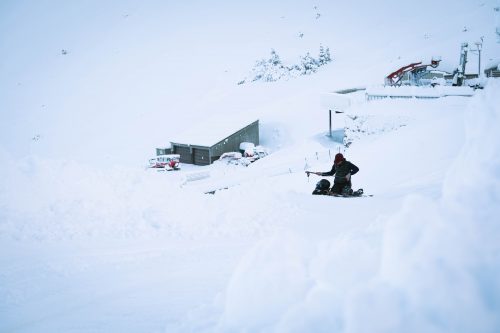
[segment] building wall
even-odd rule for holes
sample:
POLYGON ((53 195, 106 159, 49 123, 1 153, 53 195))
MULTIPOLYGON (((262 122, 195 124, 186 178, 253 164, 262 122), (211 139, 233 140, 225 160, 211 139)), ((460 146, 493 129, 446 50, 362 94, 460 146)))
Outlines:
MULTIPOLYGON (((478 78, 478 75, 476 74, 465 74, 464 77, 465 80, 469 80, 478 78)), ((454 76, 454 74, 449 74, 444 76, 444 78, 447 80, 452 80, 454 76)))
POLYGON ((211 162, 209 152, 209 148, 193 148, 193 154, 194 164, 197 165, 207 165, 211 164, 211 162))
POLYGON ((493 69, 489 69, 485 71, 486 76, 489 77, 500 77, 500 71, 498 70, 493 69))
POLYGON ((193 164, 192 149, 191 147, 176 145, 172 144, 172 152, 175 154, 179 154, 180 156, 180 163, 182 163, 193 164))
POLYGON ((171 143, 172 147, 172 151, 171 153, 180 155, 180 162, 183 163, 199 165, 208 165, 215 161, 225 152, 239 151, 239 146, 241 142, 251 142, 258 146, 259 142, 259 125, 258 121, 256 121, 233 134, 211 147, 194 146, 188 145, 190 144, 171 143))
POLYGON ((172 149, 170 148, 156 148, 156 155, 165 155, 170 154, 172 153, 172 149))
POLYGON ((245 142, 250 142, 259 145, 259 123, 260 122, 256 121, 242 129, 228 137, 222 140, 218 143, 211 147, 210 151, 211 161, 212 162, 220 157, 223 153, 228 152, 235 151, 239 151, 239 147, 240 143, 245 142))
POLYGON ((439 79, 440 78, 444 78, 444 73, 427 72, 420 78, 423 79, 433 79, 435 77, 439 79))

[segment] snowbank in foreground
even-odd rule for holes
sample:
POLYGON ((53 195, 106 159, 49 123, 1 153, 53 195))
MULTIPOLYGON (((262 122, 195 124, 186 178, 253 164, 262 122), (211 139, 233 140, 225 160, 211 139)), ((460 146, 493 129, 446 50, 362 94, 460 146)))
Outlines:
POLYGON ((497 218, 500 213, 500 99, 498 82, 490 82, 488 88, 473 99, 466 115, 467 138, 462 151, 449 171, 443 185, 443 195, 437 202, 418 195, 407 196, 402 208, 390 218, 375 221, 370 228, 351 232, 316 245, 298 233, 290 232, 280 237, 276 236, 262 241, 245 256, 234 273, 225 293, 224 310, 215 331, 340 332, 497 332, 500 328, 500 259, 500 225, 497 218))
POLYGON ((262 216, 271 212, 255 210, 241 216, 248 204, 231 198, 208 196, 199 191, 182 186, 187 174, 182 172, 168 173, 147 172, 141 169, 115 167, 108 169, 100 169, 73 161, 44 159, 33 157, 17 160, 0 148, 0 173, 3 179, 0 185, 0 239, 11 239, 28 241, 39 240, 49 240, 132 239, 170 236, 180 238, 195 238, 209 236, 219 237, 245 235, 252 236, 262 231, 262 216))

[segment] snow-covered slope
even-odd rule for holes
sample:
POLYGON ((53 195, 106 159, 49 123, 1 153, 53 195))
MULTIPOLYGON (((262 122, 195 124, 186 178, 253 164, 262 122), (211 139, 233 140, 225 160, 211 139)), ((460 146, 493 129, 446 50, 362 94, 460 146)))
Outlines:
MULTIPOLYGON (((180 5, 156 0, 147 5, 134 2, 112 1, 88 1, 78 4, 57 1, 16 3, 7 1, 1 4, 0 47, 2 75, 0 79, 1 123, 0 131, 2 146, 16 156, 36 155, 74 159, 96 165, 141 165, 157 146, 166 144, 188 124, 203 121, 203 116, 215 111, 231 116, 257 108, 264 125, 269 114, 288 108, 290 98, 305 90, 312 94, 301 98, 310 108, 287 109, 288 113, 315 111, 318 92, 383 82, 383 77, 400 66, 416 61, 430 61, 431 56, 442 56, 442 68, 452 69, 458 65, 460 45, 464 41, 472 43, 484 35, 483 63, 498 53, 494 33, 493 1, 424 1, 408 4, 393 0, 379 4, 372 1, 359 1, 354 4, 328 1, 295 1, 286 5, 278 1, 255 1, 245 4, 222 1, 180 5), (268 84, 236 86, 246 76, 257 60, 268 57, 274 48, 285 62, 293 64, 307 52, 317 56, 320 44, 330 47, 333 61, 313 77, 296 80, 280 90, 268 84)), ((468 69, 475 73, 477 57, 470 54, 468 69)))
MULTIPOLYGON (((381 83, 387 73, 410 62, 442 56, 442 67, 454 67, 458 63, 460 43, 484 37, 483 61, 498 56, 493 9, 497 1, 385 2, 277 1, 254 1, 245 4, 222 0, 208 3, 86 1, 1 2, 0 10, 0 140, 0 331, 12 332, 138 332, 312 332, 495 332, 499 330, 500 271, 498 211, 500 180, 499 142, 500 84, 493 80, 473 97, 370 101, 356 98, 346 115, 336 115, 333 124, 348 127, 351 144, 348 149, 325 137, 328 117, 320 104, 321 92, 381 83), (216 165, 208 167, 185 166, 181 172, 161 173, 144 171, 143 166, 154 149, 209 117, 260 118, 262 142, 273 153, 247 167, 216 165), (255 62, 275 49, 283 61, 294 64, 305 52, 317 53, 320 44, 330 47, 333 61, 314 74, 285 81, 236 84, 248 75, 255 62), (333 155, 340 150, 362 170, 353 177, 354 187, 362 187, 374 197, 351 199, 310 196, 318 177, 305 177, 304 170, 329 171, 333 155), (203 192, 226 188, 210 196, 203 192)), ((476 56, 471 54, 468 68, 474 73, 476 56)))

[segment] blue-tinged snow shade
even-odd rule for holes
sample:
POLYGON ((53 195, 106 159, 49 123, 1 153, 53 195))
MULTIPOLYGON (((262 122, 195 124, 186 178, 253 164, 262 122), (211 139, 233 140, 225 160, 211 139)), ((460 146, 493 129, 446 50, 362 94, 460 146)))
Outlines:
MULTIPOLYGON (((1 1, 0 14, 0 331, 30 332, 230 332, 234 331, 293 332, 499 332, 499 179, 499 83, 491 79, 471 97, 452 96, 429 100, 413 98, 366 101, 363 95, 351 95, 349 107, 334 119, 347 140, 327 140, 328 112, 321 106, 321 94, 380 85, 387 74, 407 64, 440 56, 442 70, 451 71, 458 65, 461 42, 472 44, 484 35, 483 64, 498 57, 493 9, 499 1, 362 1, 356 3, 332 1, 253 2, 215 1, 208 2, 62 1, 1 1), (185 165, 177 172, 160 172, 144 168, 159 142, 167 142, 213 113, 229 119, 258 118, 261 125, 261 142, 271 153, 247 167, 221 164, 204 167, 185 165), (292 64, 309 51, 313 55, 319 44, 330 47, 333 60, 313 74, 282 81, 237 85, 257 61, 275 48, 284 63, 292 64), (310 195, 319 177, 303 171, 329 171, 337 151, 361 169, 352 179, 353 186, 375 196, 352 200, 310 195), (203 193, 222 188, 211 196, 203 193)), ((477 56, 471 51, 467 69, 477 69, 477 56)))

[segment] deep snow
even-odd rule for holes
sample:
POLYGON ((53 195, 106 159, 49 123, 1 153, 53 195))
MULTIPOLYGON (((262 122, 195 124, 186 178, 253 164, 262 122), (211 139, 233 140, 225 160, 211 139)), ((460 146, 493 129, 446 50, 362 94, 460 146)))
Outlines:
POLYGON ((418 55, 425 59, 439 51, 445 65, 456 66, 460 43, 485 35, 484 58, 495 57, 493 1, 423 2, 401 5, 398 1, 346 3, 297 1, 285 8, 280 2, 241 4, 221 1, 209 4, 182 4, 121 2, 73 4, 62 2, 6 2, 0 5, 1 64, 0 93, 0 331, 11 332, 204 332, 497 332, 500 328, 500 228, 498 224, 500 179, 500 82, 491 79, 474 97, 365 101, 362 93, 355 94, 345 115, 335 115, 334 128, 344 127, 351 143, 348 149, 326 137, 328 115, 319 102, 322 93, 348 87, 378 84, 389 71, 418 55), (206 116, 260 119, 262 141, 273 153, 247 167, 215 164, 209 167, 184 166, 182 172, 158 172, 143 169, 148 156, 164 144, 206 116), (275 83, 236 84, 272 47, 289 59, 317 48, 320 42, 331 48, 333 62, 313 75, 275 83), (352 181, 374 197, 350 199, 310 196, 318 177, 306 178, 304 170, 328 171, 334 154, 340 150, 361 169, 352 181), (379 20, 391 16, 401 21, 394 30, 395 20, 379 20), (415 13, 414 6, 433 10, 415 13), (212 196, 203 192, 222 188, 212 196), (361 17, 365 24, 356 23, 353 17, 361 17))

